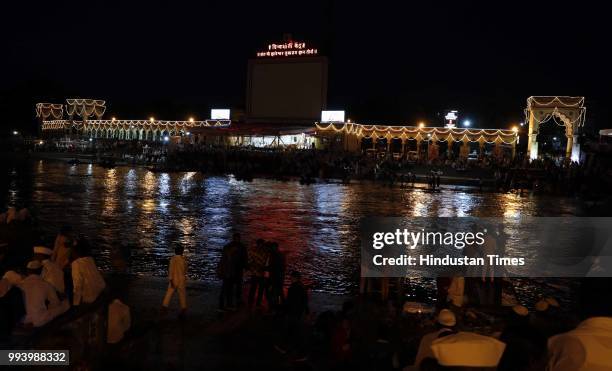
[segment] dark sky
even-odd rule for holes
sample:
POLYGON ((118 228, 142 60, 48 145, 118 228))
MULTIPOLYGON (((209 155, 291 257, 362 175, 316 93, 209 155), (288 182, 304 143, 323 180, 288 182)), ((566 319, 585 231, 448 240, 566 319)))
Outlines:
POLYGON ((46 1, 39 3, 13 1, 2 5, 0 28, 2 44, 0 98, 3 131, 31 127, 34 121, 34 103, 38 101, 63 102, 66 97, 86 97, 106 99, 109 114, 124 118, 140 118, 183 119, 189 116, 207 117, 210 107, 244 108, 247 59, 270 42, 281 41, 283 33, 292 33, 295 38, 315 44, 330 58, 328 108, 346 109, 349 118, 360 122, 412 123, 422 119, 432 122, 440 111, 452 107, 481 127, 506 127, 521 120, 526 98, 531 95, 583 95, 587 97, 587 124, 592 127, 611 127, 609 101, 612 97, 610 12, 597 2, 452 1, 446 4, 438 1, 237 1, 201 1, 190 4, 175 1, 63 2, 46 1))

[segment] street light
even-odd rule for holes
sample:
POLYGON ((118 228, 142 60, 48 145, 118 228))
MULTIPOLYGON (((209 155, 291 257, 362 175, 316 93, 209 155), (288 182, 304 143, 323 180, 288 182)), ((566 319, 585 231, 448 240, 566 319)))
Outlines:
POLYGON ((194 118, 192 117, 190 117, 189 120, 189 122, 194 122, 194 118))
POLYGON ((512 129, 513 132, 516 133, 518 132, 518 127, 517 126, 513 126, 512 129))
POLYGON ((13 135, 17 135, 20 133, 17 131, 13 131, 13 135))
POLYGON ((464 120, 463 125, 463 126, 468 127, 472 124, 471 123, 469 120, 464 120))
POLYGON ((154 117, 150 117, 150 122, 154 122, 154 117))
POLYGON ((418 125, 420 129, 421 128, 425 127, 425 124, 422 122, 421 121, 418 125))

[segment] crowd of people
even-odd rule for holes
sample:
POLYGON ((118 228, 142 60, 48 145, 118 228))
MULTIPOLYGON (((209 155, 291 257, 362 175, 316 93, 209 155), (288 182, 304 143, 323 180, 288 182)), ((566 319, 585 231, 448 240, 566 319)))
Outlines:
POLYGON ((41 243, 33 246, 28 254, 29 258, 26 264, 20 265, 8 259, 5 250, 2 255, 3 274, 0 283, 1 333, 2 338, 7 338, 17 326, 26 329, 34 327, 42 327, 57 317, 69 311, 95 302, 105 290, 106 284, 92 256, 88 242, 83 238, 76 238, 69 227, 63 227, 56 237, 53 246, 48 247, 41 243))
MULTIPOLYGON (((426 370, 454 369, 543 370, 606 369, 612 366, 612 303, 600 294, 608 289, 609 280, 599 279, 585 280, 579 292, 580 311, 564 311, 561 303, 552 297, 543 297, 530 309, 504 296, 506 279, 499 279, 487 273, 472 278, 457 276, 437 279, 438 295, 435 307, 407 300, 402 290, 403 284, 399 279, 367 279, 359 296, 348 300, 340 310, 311 313, 308 287, 297 270, 289 273, 289 285, 285 285, 286 260, 277 243, 260 239, 244 242, 239 233, 234 233, 230 242, 223 247, 217 266, 217 276, 220 282, 218 310, 223 316, 245 311, 269 316, 276 336, 269 347, 296 363, 311 364, 311 358, 323 363, 329 369, 426 370)), ((62 315, 95 305, 107 290, 105 281, 91 256, 87 239, 75 236, 70 227, 63 227, 50 247, 35 243, 24 266, 3 266, 0 288, 0 302, 2 335, 6 339, 15 328, 30 329, 44 326, 62 315)), ((174 294, 178 294, 181 319, 185 319, 187 311, 187 281, 188 263, 181 245, 176 245, 175 254, 169 261, 167 290, 162 301, 161 315, 166 316, 174 294)), ((108 325, 120 331, 109 331, 108 342, 118 342, 129 325, 129 307, 115 299, 109 306, 108 325)), ((12 218, 11 223, 21 223, 12 218)))
POLYGON ((260 175, 280 179, 298 177, 302 183, 312 183, 319 179, 337 179, 347 182, 353 179, 367 179, 391 183, 404 183, 413 174, 432 188, 439 188, 438 184, 429 182, 428 176, 433 172, 439 175, 465 179, 466 184, 481 188, 485 182, 492 185, 492 189, 500 191, 530 191, 548 194, 574 195, 597 192, 601 193, 604 186, 608 184, 612 175, 607 172, 609 165, 606 158, 593 156, 579 164, 559 157, 544 157, 538 160, 529 160, 523 153, 519 153, 513 158, 507 154, 500 156, 485 152, 462 157, 455 153, 444 152, 435 158, 429 158, 425 152, 418 156, 368 150, 357 152, 329 151, 325 150, 241 147, 231 147, 201 143, 170 146, 162 143, 145 143, 130 141, 114 141, 97 140, 93 147, 67 149, 54 147, 51 140, 35 148, 40 151, 66 151, 72 153, 88 153, 104 164, 112 157, 112 163, 119 162, 149 166, 155 171, 201 171, 208 174, 233 174, 240 180, 250 180, 260 175))
MULTIPOLYGON (((606 356, 612 353, 612 303, 597 297, 608 281, 604 280, 585 280, 581 289, 579 319, 576 313, 563 310, 561 303, 553 297, 541 297, 530 310, 513 297, 505 297, 510 280, 486 275, 472 278, 457 276, 437 279, 438 296, 435 308, 421 303, 407 301, 404 294, 390 295, 390 291, 402 289, 402 282, 387 278, 363 280, 366 284, 358 297, 347 301, 339 311, 326 311, 310 317, 309 292, 298 271, 290 272, 290 286, 284 287, 285 262, 276 242, 257 239, 246 245, 236 232, 231 241, 223 247, 216 274, 222 283, 219 296, 219 311, 225 314, 243 310, 269 313, 277 319, 273 322, 278 335, 272 347, 295 363, 306 362, 310 357, 324 359, 325 369, 428 370, 458 369, 541 370, 609 369, 612 365, 612 358, 606 356)), ((186 265, 183 250, 179 245, 170 261, 168 290, 162 304, 162 312, 166 313, 169 301, 175 291, 179 292, 180 318, 185 315, 186 265)))

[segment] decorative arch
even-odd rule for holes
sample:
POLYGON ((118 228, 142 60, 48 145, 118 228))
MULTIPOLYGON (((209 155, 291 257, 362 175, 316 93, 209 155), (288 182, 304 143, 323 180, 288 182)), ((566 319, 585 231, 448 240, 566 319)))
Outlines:
POLYGON ((559 96, 532 96, 527 99, 527 106, 525 110, 526 121, 529 125, 527 151, 529 158, 533 160, 538 158, 538 147, 537 136, 539 132, 540 125, 552 121, 556 124, 564 127, 567 139, 566 158, 571 159, 573 161, 579 161, 580 153, 580 147, 577 142, 577 138, 580 128, 584 126, 586 111, 584 104, 585 98, 581 97, 559 96))

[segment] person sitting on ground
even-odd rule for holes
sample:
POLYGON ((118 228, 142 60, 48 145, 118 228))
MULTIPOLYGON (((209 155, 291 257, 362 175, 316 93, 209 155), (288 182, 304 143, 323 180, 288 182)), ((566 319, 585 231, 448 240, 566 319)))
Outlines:
POLYGON ((546 299, 540 299, 535 305, 535 312, 531 319, 531 325, 541 333, 548 338, 571 329, 571 327, 567 326, 567 321, 563 321, 558 315, 554 314, 549 303, 546 299))
POLYGON ((434 356, 431 347, 434 340, 438 339, 442 334, 455 332, 456 320, 455 314, 450 309, 442 309, 438 314, 436 326, 436 330, 423 336, 420 342, 413 368, 417 370, 421 362, 425 359, 434 356))
POLYGON ((14 207, 9 207, 6 213, 6 224, 10 224, 14 222, 16 220, 17 212, 16 208, 14 207))
POLYGON ((40 277, 42 265, 39 261, 35 260, 29 262, 27 266, 28 274, 19 285, 23 293, 26 314, 22 321, 27 326, 39 327, 44 325, 70 308, 67 301, 60 301, 54 288, 40 277))
POLYGON ((33 259, 39 261, 43 265, 41 276, 42 279, 52 285, 59 294, 62 296, 65 292, 64 273, 57 263, 54 262, 49 259, 53 252, 52 250, 43 246, 34 246, 34 255, 33 259))
POLYGON ((69 265, 70 261, 70 253, 73 243, 72 228, 69 226, 63 226, 58 234, 55 239, 53 252, 51 260, 57 263, 60 268, 63 269, 69 265))
POLYGON ((529 311, 524 305, 514 305, 510 314, 507 319, 507 324, 498 338, 507 345, 498 365, 498 370, 504 371, 525 370, 538 370, 544 368, 546 360, 546 338, 535 328, 529 323, 529 311))
POLYGON ((612 370, 612 300, 609 295, 600 295, 609 289, 612 279, 608 278, 586 278, 580 290, 581 296, 581 313, 584 319, 575 329, 549 338, 548 343, 548 350, 549 356, 547 370, 612 370))
POLYGON ((307 288, 304 285, 301 279, 301 273, 297 271, 292 271, 290 276, 291 278, 291 283, 288 289, 285 304, 286 311, 289 316, 301 321, 304 316, 309 314, 309 309, 307 288))
POLYGON ((108 307, 108 316, 107 339, 107 343, 111 344, 115 344, 119 342, 123 339, 125 333, 130 329, 131 323, 131 317, 130 308, 120 300, 117 298, 111 302, 108 307))
MULTIPOLYGON (((307 290, 301 280, 301 273, 297 271, 291 271, 291 282, 284 305, 287 320, 284 338, 285 347, 290 347, 299 349, 301 345, 303 336, 302 331, 303 320, 305 315, 309 314, 308 295, 307 290)), ((277 344, 275 348, 282 353, 287 351, 277 344)))
POLYGON ((431 347, 434 357, 441 369, 449 368, 455 370, 495 370, 501 358, 506 346, 504 343, 492 337, 478 334, 471 332, 459 332, 457 333, 440 337, 432 342, 431 347))
POLYGON ((183 255, 184 249, 182 245, 177 245, 175 249, 175 255, 170 260, 168 273, 169 283, 162 305, 162 310, 165 314, 170 303, 170 301, 175 291, 178 291, 179 301, 181 309, 181 316, 184 316, 187 309, 186 296, 186 281, 187 263, 183 255))
POLYGON ((72 255, 74 259, 71 265, 73 285, 73 305, 78 306, 82 303, 90 304, 94 302, 106 287, 105 282, 95 263, 93 257, 89 256, 89 249, 85 240, 81 239, 72 250, 72 255))
POLYGON ((25 311, 22 292, 18 286, 23 281, 23 276, 13 270, 8 270, 0 281, 0 341, 8 340, 13 329, 18 322, 23 318, 25 311))

